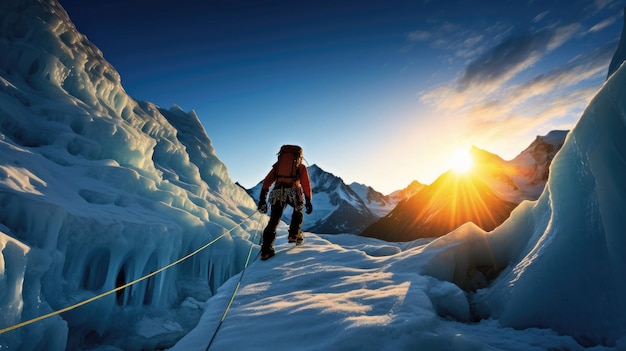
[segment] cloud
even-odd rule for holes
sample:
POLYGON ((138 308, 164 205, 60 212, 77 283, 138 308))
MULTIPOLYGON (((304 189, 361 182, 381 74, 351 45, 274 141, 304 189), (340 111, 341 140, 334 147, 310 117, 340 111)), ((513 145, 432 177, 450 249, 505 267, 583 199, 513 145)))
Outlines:
POLYGON ((621 17, 621 15, 616 15, 608 18, 592 26, 587 32, 588 33, 598 32, 599 31, 609 26, 615 22, 615 21, 621 17))
POLYGON ((536 23, 541 21, 549 12, 550 11, 545 11, 543 12, 542 12, 533 18, 533 22, 535 22, 536 23))
POLYGON ((532 34, 528 33, 511 37, 466 65, 457 80, 434 88, 421 94, 420 101, 432 107, 442 115, 454 116, 467 127, 464 137, 476 143, 484 142, 492 145, 498 141, 503 144, 510 143, 513 134, 519 136, 536 135, 536 130, 568 129, 575 123, 584 108, 599 88, 588 83, 603 79, 617 42, 613 41, 593 51, 576 56, 571 60, 544 73, 536 74, 525 80, 513 83, 515 78, 519 81, 521 73, 538 62, 553 49, 561 45, 578 30, 579 26, 564 26, 532 34))
POLYGON ((410 32, 406 38, 410 41, 426 41, 432 38, 432 33, 427 31, 420 30, 416 30, 411 32, 410 32))
POLYGON ((594 6, 596 10, 600 10, 608 7, 612 5, 613 1, 611 0, 594 0, 593 3, 594 6))
POLYGON ((454 58, 461 58, 464 60, 479 55, 483 52, 496 41, 500 40, 510 32, 511 28, 509 25, 498 23, 490 27, 478 30, 447 21, 437 23, 430 23, 432 29, 426 30, 416 30, 412 31, 407 34, 407 42, 412 43, 420 42, 429 44, 435 49, 454 53, 454 58))
POLYGON ((522 103, 534 97, 549 94, 563 88, 573 87, 586 80, 601 76, 605 74, 607 67, 615 50, 616 42, 612 42, 584 55, 579 55, 565 64, 550 71, 544 74, 537 75, 532 79, 516 87, 510 95, 511 103, 518 104, 522 103))
MULTIPOLYGON (((582 113, 583 109, 597 92, 600 87, 585 87, 550 99, 541 104, 535 104, 532 109, 524 111, 518 111, 511 106, 506 104, 494 105, 491 111, 474 111, 484 114, 507 112, 504 116, 497 118, 489 118, 482 116, 472 116, 471 127, 467 129, 465 137, 470 138, 479 135, 481 139, 504 144, 510 143, 511 137, 542 134, 555 130, 562 130, 571 129, 582 113)), ((529 140, 525 138, 521 141, 526 144, 529 140)), ((519 152, 519 148, 515 148, 515 152, 519 152)))
POLYGON ((511 36, 467 65, 459 80, 458 88, 462 90, 479 88, 487 93, 497 89, 522 71, 535 64, 547 53, 562 45, 566 40, 572 37, 580 26, 576 24, 550 29, 544 29, 535 33, 528 32, 511 36))

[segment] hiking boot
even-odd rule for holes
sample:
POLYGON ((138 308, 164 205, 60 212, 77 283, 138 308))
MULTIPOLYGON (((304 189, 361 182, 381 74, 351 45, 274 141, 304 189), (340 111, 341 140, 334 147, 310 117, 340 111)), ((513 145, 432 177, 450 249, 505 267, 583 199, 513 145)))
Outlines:
POLYGON ((272 249, 265 251, 261 251, 261 260, 266 260, 270 258, 275 255, 275 251, 272 249))
POLYGON ((288 237, 288 242, 291 243, 295 243, 298 245, 302 244, 304 240, 304 235, 301 233, 296 234, 298 235, 291 235, 291 233, 288 237))
POLYGON ((262 253, 261 256, 261 260, 266 260, 274 256, 276 254, 273 252, 269 252, 265 253, 262 253))

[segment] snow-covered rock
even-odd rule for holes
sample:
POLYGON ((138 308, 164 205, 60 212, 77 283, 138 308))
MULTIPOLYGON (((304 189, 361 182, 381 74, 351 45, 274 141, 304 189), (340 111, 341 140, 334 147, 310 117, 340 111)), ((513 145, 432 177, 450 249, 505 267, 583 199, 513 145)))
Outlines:
POLYGON ((382 217, 388 213, 394 208, 397 203, 390 198, 377 191, 370 186, 360 183, 354 182, 349 184, 349 188, 353 190, 363 201, 368 208, 373 213, 378 217, 382 217))
MULTIPOLYGON (((536 200, 543 190, 548 179, 550 165, 555 156, 562 146, 569 131, 554 130, 543 136, 539 136, 523 151, 513 159, 509 161, 489 162, 477 162, 477 167, 487 182, 501 198, 515 203, 519 203, 524 200, 536 200)), ((481 157, 474 151, 474 157, 480 161, 481 157)))

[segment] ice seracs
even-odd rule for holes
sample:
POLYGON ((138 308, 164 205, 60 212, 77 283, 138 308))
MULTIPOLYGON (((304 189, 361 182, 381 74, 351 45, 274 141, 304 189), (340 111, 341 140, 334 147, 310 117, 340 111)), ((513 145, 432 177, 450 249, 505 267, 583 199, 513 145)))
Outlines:
MULTIPOLYGON (((232 228, 254 211, 255 205, 248 195, 229 178, 227 168, 217 157, 209 139, 194 112, 186 112, 175 106, 168 110, 130 98, 123 89, 119 75, 97 48, 78 32, 57 1, 6 0, 0 3, 0 167, 0 231, 0 304, 2 328, 66 307, 132 281, 182 257, 232 228)), ((235 229, 213 246, 189 260, 154 277, 81 308, 58 315, 0 336, 0 346, 23 350, 62 350, 106 345, 129 349, 154 348, 170 345, 192 327, 199 314, 181 301, 206 301, 222 283, 241 269, 258 220, 254 219, 235 229), (151 319, 170 326, 146 332, 151 319)))

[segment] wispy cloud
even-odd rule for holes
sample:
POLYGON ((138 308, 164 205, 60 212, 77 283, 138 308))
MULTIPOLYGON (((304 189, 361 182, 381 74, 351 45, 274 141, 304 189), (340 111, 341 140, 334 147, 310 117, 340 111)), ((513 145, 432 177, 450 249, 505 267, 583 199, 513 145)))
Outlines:
POLYGON ((594 0, 593 2, 593 6, 595 9, 597 11, 610 7, 618 3, 620 3, 619 1, 611 0, 594 0))
POLYGON ((547 95, 564 88, 574 87, 583 81, 604 75, 615 48, 615 43, 613 42, 587 54, 576 57, 564 65, 556 68, 545 74, 538 75, 532 79, 518 86, 513 89, 510 98, 511 103, 520 104, 534 97, 547 95))
POLYGON ((459 80, 458 88, 462 90, 473 89, 479 89, 484 93, 489 93, 499 88, 522 71, 535 64, 546 54, 561 45, 579 29, 578 25, 570 25, 553 29, 545 29, 535 33, 518 34, 510 37, 468 64, 459 80))
POLYGON ((432 32, 421 30, 416 30, 411 32, 410 32, 407 37, 409 41, 426 41, 432 38, 433 35, 432 32))
POLYGON ((427 43, 436 49, 453 53, 455 58, 468 59, 481 54, 484 50, 495 42, 500 40, 510 32, 511 27, 502 23, 498 23, 488 28, 484 28, 479 31, 471 28, 447 21, 439 23, 430 23, 429 30, 415 30, 407 34, 407 40, 413 43, 418 42, 427 43))
POLYGON ((573 116, 577 117, 595 93, 598 87, 590 87, 583 84, 591 79, 599 79, 604 76, 616 44, 612 42, 593 51, 576 57, 564 64, 542 74, 536 74, 525 80, 521 80, 522 73, 529 74, 528 69, 542 60, 545 56, 565 43, 582 30, 581 25, 573 24, 510 36, 494 47, 466 64, 456 81, 436 87, 420 94, 420 101, 447 115, 462 116, 467 127, 466 136, 475 139, 492 139, 499 138, 504 142, 512 133, 523 134, 533 133, 537 130, 548 132, 550 128, 556 129, 571 125, 573 116))
POLYGON ((550 11, 545 11, 543 12, 542 12, 533 18, 533 22, 540 22, 549 12, 550 11))
POLYGON ((587 32, 590 33, 597 32, 611 25, 612 24, 622 16, 620 15, 616 15, 608 18, 592 26, 587 32))

